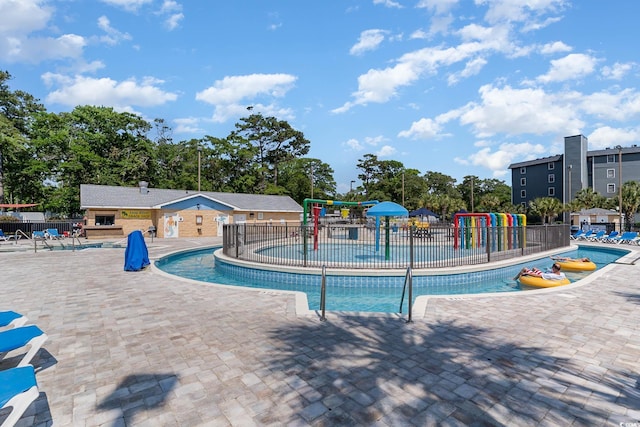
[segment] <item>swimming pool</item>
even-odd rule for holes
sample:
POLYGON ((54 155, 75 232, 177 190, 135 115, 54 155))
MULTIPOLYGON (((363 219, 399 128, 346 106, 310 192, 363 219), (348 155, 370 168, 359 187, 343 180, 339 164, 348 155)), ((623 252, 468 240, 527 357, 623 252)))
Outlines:
MULTIPOLYGON (((300 291, 306 293, 310 309, 319 309, 321 276, 316 275, 291 273, 247 268, 224 262, 215 261, 213 253, 216 247, 167 256, 155 262, 156 266, 164 272, 187 278, 206 282, 257 288, 293 291, 300 291)), ((405 278, 396 276, 329 275, 327 279, 326 309, 330 311, 358 311, 392 313, 398 311, 405 278)), ((413 280, 413 298, 422 295, 453 295, 527 291, 512 279, 523 266, 533 266, 543 269, 549 266, 550 260, 547 256, 536 261, 476 272, 453 274, 421 275, 414 273, 413 280)), ((581 246, 577 249, 565 252, 559 255, 573 257, 589 257, 600 268, 629 253, 622 249, 581 246)), ((588 276, 587 272, 566 272, 567 277, 573 282, 588 276)))

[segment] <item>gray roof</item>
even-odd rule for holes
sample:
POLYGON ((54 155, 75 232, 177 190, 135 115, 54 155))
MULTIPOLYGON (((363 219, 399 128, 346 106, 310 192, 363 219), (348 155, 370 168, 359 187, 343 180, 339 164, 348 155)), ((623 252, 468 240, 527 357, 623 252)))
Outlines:
MULTIPOLYGON (((614 147, 610 148, 595 150, 591 150, 587 152, 587 156, 600 156, 612 154, 618 155, 618 149, 614 147)), ((640 153, 640 148, 636 145, 628 147, 621 147, 622 154, 640 153)))
POLYGON ((582 216, 593 215, 618 215, 617 211, 613 210, 606 209, 600 208, 591 208, 589 209, 585 209, 578 212, 572 212, 573 215, 577 214, 582 216))
POLYGON ((562 159, 562 155, 555 155, 550 157, 540 158, 522 162, 514 163, 509 166, 509 169, 511 169, 529 166, 559 161, 562 159))
POLYGON ((140 187, 125 187, 98 185, 82 184, 80 188, 80 203, 82 209, 95 208, 159 209, 173 203, 196 197, 203 197, 228 206, 232 209, 238 211, 292 212, 303 213, 303 208, 289 196, 214 192, 149 188, 147 193, 142 192, 140 187))

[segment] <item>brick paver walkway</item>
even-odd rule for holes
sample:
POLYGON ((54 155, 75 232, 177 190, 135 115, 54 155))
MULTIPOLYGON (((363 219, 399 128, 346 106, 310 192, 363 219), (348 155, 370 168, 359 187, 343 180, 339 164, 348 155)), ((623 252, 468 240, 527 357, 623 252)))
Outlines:
MULTIPOLYGON (((239 289, 190 283, 161 275, 149 269, 141 272, 123 272, 123 249, 98 249, 73 252, 0 253, 0 309, 21 311, 50 336, 34 362, 41 394, 18 425, 57 426, 339 426, 343 425, 418 426, 563 426, 576 425, 593 426, 640 422, 640 265, 615 265, 585 286, 517 296, 429 299, 424 317, 416 315, 411 325, 394 316, 329 314, 327 322, 320 322, 317 316, 296 314, 294 296, 268 291, 239 289)), ((157 240, 149 246, 152 258, 182 247, 196 247, 212 240, 181 239, 170 241, 157 240)))

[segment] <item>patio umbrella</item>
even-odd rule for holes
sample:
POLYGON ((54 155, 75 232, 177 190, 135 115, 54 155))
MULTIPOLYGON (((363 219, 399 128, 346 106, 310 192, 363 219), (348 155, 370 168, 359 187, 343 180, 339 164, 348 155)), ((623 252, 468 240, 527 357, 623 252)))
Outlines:
POLYGON ((428 209, 424 207, 419 208, 419 209, 411 211, 409 214, 410 217, 416 217, 418 216, 422 218, 423 217, 432 217, 439 218, 437 217, 439 216, 429 209, 428 209))
MULTIPOLYGON (((390 217, 404 216, 408 216, 408 210, 402 206, 394 202, 386 201, 387 202, 382 202, 368 209, 366 214, 367 216, 376 217, 377 224, 380 217, 385 217, 385 260, 389 260, 390 256, 389 239, 390 217)), ((379 234, 379 228, 377 225, 376 230, 376 250, 378 250, 379 234)))

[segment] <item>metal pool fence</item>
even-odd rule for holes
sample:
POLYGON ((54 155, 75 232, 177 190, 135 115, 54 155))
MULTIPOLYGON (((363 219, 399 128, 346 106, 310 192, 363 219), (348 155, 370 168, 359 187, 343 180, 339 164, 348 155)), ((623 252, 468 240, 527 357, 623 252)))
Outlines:
POLYGON ((371 269, 438 268, 480 264, 537 253, 569 245, 570 228, 567 224, 518 227, 476 227, 472 229, 457 229, 448 224, 435 224, 427 228, 405 227, 374 228, 363 225, 320 225, 316 231, 312 225, 272 225, 230 224, 223 227, 223 251, 226 256, 247 261, 282 266, 343 268, 354 269, 371 269))

